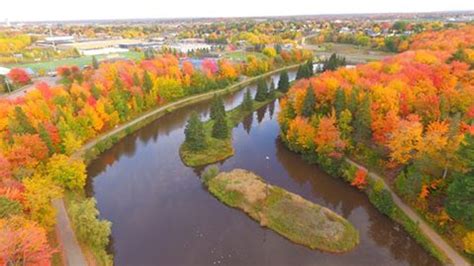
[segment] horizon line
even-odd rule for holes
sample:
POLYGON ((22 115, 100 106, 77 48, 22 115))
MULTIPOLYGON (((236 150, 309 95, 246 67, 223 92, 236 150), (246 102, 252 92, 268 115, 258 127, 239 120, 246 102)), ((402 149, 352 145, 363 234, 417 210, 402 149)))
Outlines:
POLYGON ((81 19, 59 20, 14 20, 10 21, 7 17, 3 20, 12 23, 62 23, 66 22, 70 23, 79 22, 85 22, 98 21, 102 22, 121 21, 134 21, 157 20, 165 21, 180 20, 189 20, 220 19, 251 19, 274 18, 306 17, 352 16, 380 16, 408 14, 417 14, 456 13, 474 13, 474 9, 469 10, 451 10, 429 11, 423 11, 379 12, 351 13, 341 13, 301 14, 279 15, 246 16, 206 16, 184 17, 177 17, 135 18, 99 18, 81 19))

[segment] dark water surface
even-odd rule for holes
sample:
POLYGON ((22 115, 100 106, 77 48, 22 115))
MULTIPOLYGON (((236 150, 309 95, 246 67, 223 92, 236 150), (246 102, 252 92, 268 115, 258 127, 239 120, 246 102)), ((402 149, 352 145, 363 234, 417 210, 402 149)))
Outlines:
MULTIPOLYGON (((279 127, 275 117, 280 107, 277 101, 257 111, 232 131, 235 155, 219 165, 222 170, 241 168, 252 170, 272 184, 277 185, 337 212, 354 224, 360 233, 360 245, 351 252, 337 255, 313 250, 290 242, 270 230, 261 227, 242 212, 228 207, 209 194, 201 184, 198 177, 199 171, 183 165, 179 157, 178 149, 184 138, 184 126, 191 112, 195 111, 208 118, 209 101, 178 110, 163 117, 124 139, 91 163, 88 169, 90 195, 96 197, 102 218, 112 221, 112 246, 116 265, 437 265, 439 264, 397 225, 376 210, 369 202, 365 195, 337 178, 329 176, 320 170, 317 166, 306 163, 297 155, 287 150, 278 140, 279 127)), ((244 91, 225 97, 226 109, 232 108, 241 103, 244 91)))

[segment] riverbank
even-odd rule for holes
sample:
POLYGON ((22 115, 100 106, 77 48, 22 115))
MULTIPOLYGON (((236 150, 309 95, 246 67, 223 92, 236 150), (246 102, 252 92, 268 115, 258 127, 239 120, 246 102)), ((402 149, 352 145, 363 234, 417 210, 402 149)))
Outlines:
POLYGON ((88 163, 95 158, 101 153, 109 148, 114 144, 124 137, 134 132, 166 114, 178 109, 197 103, 211 99, 215 95, 226 95, 240 90, 256 82, 261 79, 277 74, 285 70, 293 70, 298 68, 301 64, 297 64, 277 69, 255 77, 247 78, 237 83, 222 89, 192 96, 158 107, 150 111, 144 113, 127 122, 116 127, 108 132, 102 134, 91 140, 82 146, 83 147, 73 154, 73 157, 82 158, 88 163))
POLYGON ((288 145, 287 141, 283 141, 287 148, 302 155, 305 160, 311 163, 315 163, 332 176, 338 176, 352 184, 359 169, 365 172, 366 180, 365 184, 358 188, 367 195, 371 203, 382 213, 403 227, 408 234, 419 244, 435 258, 443 264, 458 265, 469 265, 469 263, 456 252, 425 222, 408 206, 402 202, 399 198, 386 183, 383 178, 371 172, 365 167, 358 164, 346 157, 339 160, 324 160, 316 154, 294 150, 288 145), (324 164, 320 164, 321 160, 324 164))
POLYGON ((262 178, 249 171, 238 169, 220 173, 215 176, 205 174, 203 180, 212 194, 225 204, 242 210, 263 226, 270 228, 291 241, 311 248, 329 252, 340 253, 352 250, 359 242, 359 235, 356 229, 347 220, 328 209, 308 201, 300 196, 287 191, 279 187, 265 183, 262 178))
MULTIPOLYGON (((186 166, 194 167, 203 166, 218 162, 226 159, 234 155, 234 149, 232 145, 232 129, 226 139, 217 139, 212 137, 212 130, 215 120, 210 119, 204 123, 204 127, 207 141, 207 146, 205 149, 198 151, 192 151, 187 147, 186 143, 182 143, 179 150, 181 159, 186 166)), ((252 110, 243 110, 241 105, 240 105, 233 109, 226 112, 228 128, 231 129, 238 125, 244 118, 271 102, 282 96, 284 94, 278 91, 277 91, 273 97, 260 102, 258 101, 252 100, 252 110)))
MULTIPOLYGON (((88 164, 101 153, 111 147, 121 139, 143 127, 162 116, 180 108, 211 99, 215 94, 220 95, 224 95, 238 91, 255 82, 262 78, 265 78, 285 70, 292 70, 298 68, 299 64, 283 67, 252 78, 247 78, 239 82, 222 89, 192 96, 158 107, 142 114, 123 124, 116 127, 108 132, 102 134, 91 140, 85 144, 77 151, 72 156, 73 158, 82 159, 88 164)), ((100 251, 94 250, 83 243, 79 243, 80 248, 89 262, 96 265, 108 265, 103 263, 109 260, 96 254, 106 254, 104 249, 100 251)), ((77 199, 85 199, 84 193, 77 193, 75 194, 69 193, 66 198, 62 199, 67 210, 69 203, 77 199)), ((71 220, 65 217, 66 212, 62 212, 57 209, 57 213, 56 220, 71 220)), ((67 252, 62 253, 69 257, 67 252)), ((66 257, 65 260, 70 260, 66 257)), ((68 225, 72 228, 72 225, 68 225)))
POLYGON ((362 169, 367 172, 370 179, 383 185, 385 190, 389 192, 393 203, 396 207, 392 213, 386 214, 392 219, 402 225, 410 234, 415 240, 440 261, 446 264, 450 263, 456 265, 467 266, 471 264, 463 257, 417 212, 403 201, 386 181, 383 177, 364 166, 346 157, 345 162, 358 169, 362 169))

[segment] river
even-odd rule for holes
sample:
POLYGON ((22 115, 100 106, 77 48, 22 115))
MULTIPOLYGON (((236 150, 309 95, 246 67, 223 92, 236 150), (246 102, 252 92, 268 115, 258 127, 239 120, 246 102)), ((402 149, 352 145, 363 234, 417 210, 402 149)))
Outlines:
MULTIPOLYGON (((233 129, 233 140, 235 155, 219 165, 222 170, 241 168, 250 170, 266 179, 269 183, 280 186, 311 201, 331 209, 349 220, 360 231, 360 243, 353 251, 338 255, 312 250, 292 243, 270 230, 263 228, 239 210, 228 207, 209 194, 201 184, 198 177, 201 170, 184 167, 177 150, 184 139, 184 127, 191 112, 196 110, 204 120, 208 117, 209 101, 172 112, 125 138, 97 158, 88 166, 88 194, 96 198, 102 217, 113 222, 111 247, 116 265, 438 265, 439 263, 418 245, 402 228, 380 213, 371 205, 365 195, 336 177, 328 176, 316 166, 308 164, 297 155, 287 150, 278 139, 279 127, 276 119, 279 108, 278 100, 254 113, 233 129)), ((241 104, 244 90, 225 97, 226 110, 241 104)), ((294 79, 295 73, 290 73, 290 78, 294 79)), ((250 86, 251 90, 255 92, 255 86, 250 86)), ((275 83, 279 77, 274 76, 275 83)))

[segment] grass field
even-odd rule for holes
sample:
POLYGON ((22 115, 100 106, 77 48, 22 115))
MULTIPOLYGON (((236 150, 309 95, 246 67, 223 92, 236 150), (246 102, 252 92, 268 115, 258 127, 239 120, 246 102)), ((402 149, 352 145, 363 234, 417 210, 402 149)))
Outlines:
POLYGON ((235 169, 229 172, 222 172, 213 177, 209 176, 203 179, 209 190, 219 200, 228 205, 242 210, 262 225, 270 228, 291 241, 311 248, 330 252, 339 253, 350 251, 359 243, 359 235, 356 229, 347 220, 330 210, 306 200, 300 196, 287 191, 279 187, 268 184, 260 177, 249 171, 240 169, 235 169))
POLYGON ((256 57, 261 59, 266 57, 264 54, 255 52, 237 51, 233 52, 230 52, 223 55, 224 58, 235 61, 242 61, 246 60, 247 56, 252 55, 256 56, 256 57))
MULTIPOLYGON (((50 61, 44 62, 29 63, 23 64, 19 64, 8 66, 11 67, 15 67, 30 68, 34 71, 37 72, 40 70, 50 71, 54 71, 57 67, 66 65, 70 66, 75 65, 81 67, 92 64, 92 56, 83 56, 76 58, 68 58, 50 61)), ((120 53, 118 58, 122 58, 133 59, 133 60, 142 58, 142 53, 138 52, 128 51, 130 52, 120 53)), ((96 57, 100 61, 108 58, 107 55, 101 55, 96 57)))

